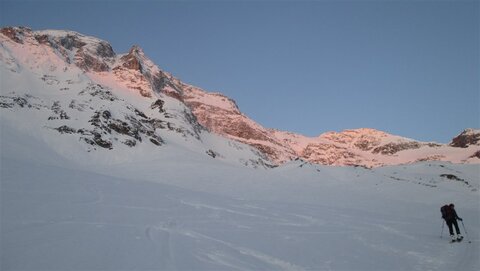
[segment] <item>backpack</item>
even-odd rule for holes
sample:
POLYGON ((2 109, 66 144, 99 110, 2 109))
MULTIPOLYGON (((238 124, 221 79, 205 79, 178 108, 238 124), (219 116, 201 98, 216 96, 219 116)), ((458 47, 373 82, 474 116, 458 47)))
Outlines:
POLYGON ((442 206, 440 210, 442 215, 443 220, 444 219, 448 219, 447 218, 451 217, 452 211, 451 207, 449 205, 446 205, 442 206))

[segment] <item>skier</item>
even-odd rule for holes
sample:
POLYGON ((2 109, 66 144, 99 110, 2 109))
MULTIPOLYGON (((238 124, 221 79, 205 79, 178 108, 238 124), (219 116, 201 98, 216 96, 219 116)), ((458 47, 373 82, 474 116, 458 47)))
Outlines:
POLYGON ((458 227, 457 219, 461 221, 463 221, 463 219, 459 217, 458 216, 454 208, 454 204, 452 202, 451 204, 443 206, 441 209, 442 217, 445 221, 449 229, 450 234, 451 238, 451 242, 455 242, 456 241, 460 242, 463 238, 463 237, 460 232, 459 225, 458 227), (454 233, 453 229, 453 226, 455 226, 456 234, 457 232, 457 236, 456 239, 454 233))

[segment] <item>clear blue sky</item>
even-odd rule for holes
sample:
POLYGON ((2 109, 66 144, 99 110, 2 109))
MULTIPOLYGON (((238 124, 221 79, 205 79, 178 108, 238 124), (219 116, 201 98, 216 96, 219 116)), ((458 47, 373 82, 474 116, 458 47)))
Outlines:
POLYGON ((186 82, 210 91, 218 91, 236 100, 242 112, 266 127, 296 132, 315 137, 322 132, 364 127, 374 128, 395 134, 425 141, 449 142, 451 138, 467 127, 480 128, 480 90, 479 1, 220 1, 9 1, 1 0, 1 25, 23 25, 35 29, 69 29, 109 41, 117 53, 126 52, 132 44, 138 44, 157 65, 186 82))

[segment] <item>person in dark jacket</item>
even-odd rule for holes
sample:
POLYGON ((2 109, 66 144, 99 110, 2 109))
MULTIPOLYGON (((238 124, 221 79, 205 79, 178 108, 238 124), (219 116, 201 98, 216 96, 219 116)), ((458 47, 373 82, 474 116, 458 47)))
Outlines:
POLYGON ((463 219, 459 217, 458 216, 456 212, 454 207, 455 207, 453 203, 452 203, 448 205, 448 208, 446 208, 445 213, 442 217, 445 221, 449 229, 450 234, 452 241, 461 241, 464 237, 461 235, 457 220, 463 221, 463 219), (454 225, 457 235, 455 239, 454 230, 453 232, 453 227, 454 225))

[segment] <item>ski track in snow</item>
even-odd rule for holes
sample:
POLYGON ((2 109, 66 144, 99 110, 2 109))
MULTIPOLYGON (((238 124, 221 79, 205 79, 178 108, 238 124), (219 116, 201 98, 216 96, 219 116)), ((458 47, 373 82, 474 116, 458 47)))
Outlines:
MULTIPOLYGON (((258 259, 270 265, 275 269, 282 270, 302 270, 304 269, 291 263, 285 261, 257 251, 243 247, 235 245, 225 241, 201 234, 196 232, 189 231, 184 233, 185 235, 198 239, 210 240, 232 249, 237 252, 244 255, 258 259)), ((226 264, 231 267, 242 269, 242 266, 236 266, 232 263, 229 263, 223 259, 218 262, 224 264, 226 264)), ((209 254, 209 257, 216 258, 218 261, 220 255, 216 255, 209 254)))
MULTIPOLYGON (((449 245, 444 231, 444 238, 439 238, 440 229, 439 211, 436 204, 401 201, 402 197, 412 194, 412 190, 401 191, 403 187, 418 187, 410 183, 385 182, 381 185, 385 191, 393 187, 400 196, 389 195, 378 207, 379 198, 372 200, 373 205, 362 207, 357 204, 367 204, 366 197, 371 189, 349 190, 351 194, 348 201, 332 201, 323 191, 327 189, 337 197, 346 192, 345 186, 320 186, 315 201, 292 200, 283 196, 277 199, 251 199, 219 193, 203 192, 165 184, 124 179, 69 169, 19 162, 5 159, 0 189, 2 206, 1 221, 2 253, 2 270, 24 269, 99 270, 353 270, 477 270, 479 266, 478 219, 478 207, 468 208, 469 193, 457 205, 466 207, 458 211, 468 225, 468 235, 462 243, 449 245), (83 254, 82 262, 73 256, 83 254)), ((450 193, 459 194, 450 188, 434 197, 443 198, 450 193)), ((421 188, 429 195, 439 189, 421 188)), ((477 195, 472 193, 474 207, 477 195)), ((290 192, 287 186, 283 190, 290 192)))

